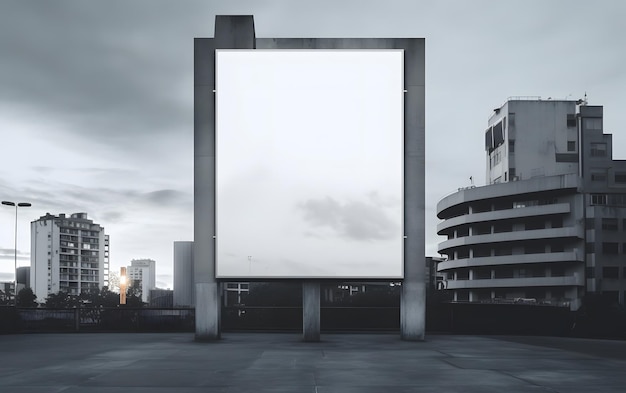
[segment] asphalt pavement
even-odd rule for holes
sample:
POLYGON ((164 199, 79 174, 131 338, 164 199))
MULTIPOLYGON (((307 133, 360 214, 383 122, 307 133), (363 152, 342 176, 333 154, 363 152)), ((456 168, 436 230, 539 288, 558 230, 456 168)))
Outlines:
POLYGON ((545 337, 493 337, 450 335, 429 335, 424 342, 404 342, 395 334, 326 334, 319 343, 304 343, 297 334, 271 333, 227 333, 220 342, 206 343, 195 342, 190 333, 78 333, 74 334, 25 334, 0 336, 0 392, 126 393, 273 392, 349 393, 354 392, 457 392, 462 393, 487 392, 551 392, 624 392, 626 388, 626 341, 616 341, 545 337))

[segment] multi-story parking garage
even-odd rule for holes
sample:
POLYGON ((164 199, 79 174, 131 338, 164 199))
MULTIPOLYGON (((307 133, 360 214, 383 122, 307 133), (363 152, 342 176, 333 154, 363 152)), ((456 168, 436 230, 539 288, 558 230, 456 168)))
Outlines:
POLYGON ((438 233, 449 238, 439 245, 440 253, 448 255, 448 260, 440 263, 438 269, 446 274, 446 288, 454 291, 454 299, 458 301, 478 301, 494 299, 532 299, 554 303, 570 302, 580 297, 584 284, 584 229, 580 222, 583 215, 583 197, 578 192, 579 182, 576 175, 561 175, 550 177, 543 177, 525 181, 504 183, 491 186, 465 189, 443 199, 438 205, 438 216, 444 220, 438 227, 438 233))
POLYGON ((448 237, 439 246, 439 252, 449 257, 437 267, 446 276, 445 287, 453 292, 455 301, 519 301, 567 305, 576 310, 586 292, 604 293, 623 304, 626 287, 626 236, 626 161, 612 160, 612 135, 602 133, 602 107, 586 105, 584 101, 558 101, 523 98, 510 100, 494 111, 485 134, 487 186, 461 189, 438 202, 437 216, 444 221, 438 225, 438 234, 448 237))

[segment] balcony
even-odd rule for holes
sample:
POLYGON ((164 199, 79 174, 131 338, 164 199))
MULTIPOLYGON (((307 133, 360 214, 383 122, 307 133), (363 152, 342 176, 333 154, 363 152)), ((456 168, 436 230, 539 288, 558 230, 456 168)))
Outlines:
POLYGON ((583 252, 573 252, 542 253, 534 254, 524 254, 500 256, 494 256, 475 258, 468 258, 444 261, 439 263, 437 269, 439 271, 469 267, 492 266, 526 264, 546 263, 569 262, 584 262, 584 257, 583 252))
POLYGON ((555 204, 500 210, 481 213, 469 214, 455 217, 442 222, 437 225, 437 233, 441 235, 448 229, 462 225, 477 223, 490 222, 501 220, 550 215, 561 214, 566 214, 570 212, 570 203, 555 204))
POLYGON ((572 276, 544 277, 512 278, 487 279, 469 280, 447 280, 447 289, 471 289, 496 288, 538 287, 569 286, 584 286, 584 276, 577 274, 572 276))
POLYGON ((555 228, 532 230, 522 230, 518 231, 504 232, 481 235, 469 236, 451 239, 443 242, 439 244, 439 253, 445 253, 449 250, 457 247, 481 244, 508 242, 561 238, 575 238, 584 239, 584 228, 580 227, 564 227, 562 228, 555 228))
POLYGON ((438 202, 437 207, 437 216, 443 219, 447 218, 448 213, 448 209, 461 205, 482 200, 494 200, 502 197, 533 193, 538 193, 542 194, 556 191, 563 192, 570 192, 575 193, 577 189, 581 186, 581 182, 577 175, 573 174, 555 176, 539 177, 526 180, 502 183, 498 184, 473 188, 460 191, 447 196, 438 202))

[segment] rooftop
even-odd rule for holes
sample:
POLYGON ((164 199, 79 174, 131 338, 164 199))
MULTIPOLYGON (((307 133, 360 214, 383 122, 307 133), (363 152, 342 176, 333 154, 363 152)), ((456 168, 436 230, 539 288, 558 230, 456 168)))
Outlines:
POLYGON ((347 392, 508 392, 622 392, 626 377, 623 371, 626 358, 626 341, 615 341, 548 337, 489 337, 446 335, 428 335, 426 342, 404 342, 395 334, 324 334, 320 343, 303 343, 296 334, 240 333, 224 334, 221 341, 214 343, 196 343, 191 333, 104 333, 92 334, 73 334, 0 335, 0 347, 8 360, 0 364, 0 390, 8 392, 61 392, 65 393, 140 392, 308 392, 312 393, 347 392))

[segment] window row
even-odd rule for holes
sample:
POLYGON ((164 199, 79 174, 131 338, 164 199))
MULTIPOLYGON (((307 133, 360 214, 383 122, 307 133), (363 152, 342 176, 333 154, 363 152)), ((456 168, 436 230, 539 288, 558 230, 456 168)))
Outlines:
POLYGON ((591 194, 591 205, 600 205, 621 206, 626 206, 626 194, 591 194))
POLYGON ((626 266, 621 268, 617 266, 603 266, 601 270, 598 271, 595 267, 586 267, 586 277, 591 279, 595 278, 612 279, 620 279, 619 273, 622 269, 622 278, 626 278, 626 266), (599 277, 597 277, 596 271, 602 275, 599 277))
MULTIPOLYGON (((600 245, 600 249, 596 251, 596 243, 591 243, 586 243, 586 253, 589 254, 595 253, 599 253, 607 255, 616 255, 620 254, 620 243, 616 242, 602 242, 600 245)), ((621 254, 626 254, 626 243, 622 243, 621 248, 621 254)))
POLYGON ((455 238, 458 238, 470 236, 470 227, 472 230, 471 232, 473 236, 480 235, 509 232, 546 229, 563 228, 563 219, 560 217, 555 217, 549 220, 541 219, 526 219, 523 223, 514 225, 512 222, 504 222, 477 224, 471 226, 463 226, 458 228, 455 233, 448 234, 448 240, 455 238))
MULTIPOLYGON (((591 172, 591 181, 607 181, 608 176, 607 175, 607 170, 596 169, 591 172)), ((625 184, 626 182, 626 172, 618 172, 614 174, 614 182, 616 183, 625 184)))
POLYGON ((485 267, 463 268, 457 269, 453 272, 447 272, 447 280, 471 280, 494 279, 517 278, 557 277, 563 277, 568 275, 564 265, 555 265, 549 267, 541 266, 511 267, 507 266, 485 267))

